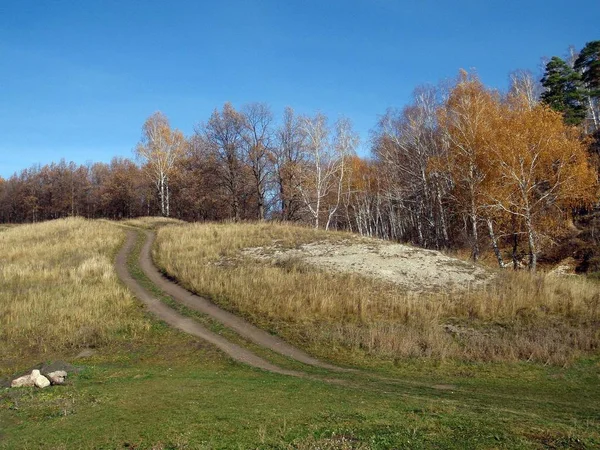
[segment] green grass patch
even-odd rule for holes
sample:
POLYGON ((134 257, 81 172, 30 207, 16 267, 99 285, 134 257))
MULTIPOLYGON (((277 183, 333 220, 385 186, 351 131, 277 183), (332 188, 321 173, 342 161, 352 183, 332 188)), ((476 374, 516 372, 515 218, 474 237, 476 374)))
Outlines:
POLYGON ((407 393, 403 386, 396 387, 375 382, 357 387, 331 384, 267 373, 242 366, 219 357, 210 349, 167 334, 146 346, 86 362, 86 368, 66 386, 43 391, 30 389, 0 391, 0 448, 349 448, 455 448, 594 448, 600 445, 597 410, 589 400, 585 409, 573 397, 568 403, 549 395, 534 399, 520 398, 519 392, 503 391, 492 394, 499 386, 479 386, 482 392, 467 395, 442 389, 407 393))

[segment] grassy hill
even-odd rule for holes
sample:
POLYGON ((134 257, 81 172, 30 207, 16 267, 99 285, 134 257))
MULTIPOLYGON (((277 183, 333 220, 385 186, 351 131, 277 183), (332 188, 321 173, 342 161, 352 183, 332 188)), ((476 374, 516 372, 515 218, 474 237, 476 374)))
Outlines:
MULTIPOLYGON (((73 350, 79 347, 96 346, 108 343, 123 335, 130 336, 143 335, 149 326, 149 322, 139 313, 135 299, 121 285, 114 272, 113 265, 114 254, 122 243, 124 235, 123 230, 111 224, 75 218, 29 225, 23 225, 12 227, 0 233, 1 270, 0 275, 0 343, 0 359, 19 359, 36 357, 49 352, 73 350)), ((3 363, 1 371, 11 366, 3 363)))
MULTIPOLYGON (((303 366, 263 350, 261 354, 278 364, 303 370, 313 378, 296 378, 257 370, 232 361, 208 344, 168 327, 148 315, 116 277, 111 261, 124 238, 124 227, 108 222, 71 219, 6 229, 0 234, 0 379, 27 370, 37 362, 64 359, 83 369, 69 378, 69 385, 40 390, 0 388, 0 448, 366 448, 593 448, 600 445, 600 428, 597 405, 600 400, 600 363, 590 328, 597 324, 597 286, 577 279, 556 283, 550 279, 511 275, 484 294, 410 296, 388 285, 355 276, 327 273, 295 260, 282 265, 246 259, 239 251, 244 247, 266 245, 277 239, 281 246, 296 246, 319 239, 343 241, 349 236, 274 225, 184 225, 173 223, 159 228, 154 258, 169 273, 215 301, 320 356, 362 369, 360 373, 336 374, 303 366), (519 351, 490 354, 488 349, 517 344, 522 339, 546 349, 528 360, 519 351), (448 324, 461 329, 482 330, 491 337, 477 347, 476 342, 444 328, 448 324), (563 328, 540 335, 543 323, 551 329, 563 321, 569 335, 561 335, 563 328), (557 359, 544 356, 554 354, 552 346, 538 343, 552 335, 557 359), (81 349, 94 347, 95 355, 76 358, 81 349), (494 336, 494 327, 507 328, 506 335, 494 336), (430 347, 411 347, 414 342, 427 342, 430 347), (526 339, 528 323, 535 332, 526 339)), ((253 346, 202 316, 181 308, 183 312, 244 346, 253 346)), ((150 290, 132 255, 130 270, 150 290)), ((126 224, 152 228, 152 220, 126 224)), ((163 302, 173 303, 164 293, 152 290, 163 302)))
MULTIPOLYGON (((547 364, 568 364, 576 357, 594 354, 600 342, 600 285, 580 277, 559 277, 508 271, 498 273, 484 288, 463 290, 447 288, 437 292, 415 292, 409 287, 396 285, 355 273, 333 273, 307 264, 299 258, 257 259, 242 252, 244 248, 263 247, 267 253, 315 242, 332 241, 331 253, 335 253, 337 248, 358 244, 383 245, 382 241, 359 238, 348 233, 333 233, 287 225, 265 223, 261 224, 196 224, 161 228, 158 233, 154 258, 161 268, 191 290, 210 298, 215 302, 325 357, 354 363, 358 356, 363 359, 373 356, 389 360, 419 357, 483 362, 534 361, 547 364)), ((413 281, 416 290, 420 281, 416 275, 413 281)))

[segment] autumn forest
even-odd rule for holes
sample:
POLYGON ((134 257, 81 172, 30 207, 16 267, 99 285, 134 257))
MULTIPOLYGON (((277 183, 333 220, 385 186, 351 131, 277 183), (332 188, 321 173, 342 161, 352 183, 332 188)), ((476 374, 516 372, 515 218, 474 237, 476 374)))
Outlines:
MULTIPOLYGON (((226 103, 197 125, 191 137, 172 127, 165 115, 157 111, 146 119, 133 158, 115 158, 109 163, 81 165, 66 161, 28 168, 5 180, 0 177, 0 222, 34 222, 74 215, 86 217, 118 219, 160 214, 190 221, 285 220, 328 229, 341 229, 436 249, 468 249, 474 261, 487 252, 502 267, 528 267, 534 271, 540 258, 573 237, 576 223, 592 224, 598 200, 598 156, 600 149, 600 41, 593 41, 564 58, 554 57, 546 61, 542 79, 524 70, 510 74, 510 88, 504 93, 486 86, 475 72, 461 70, 453 81, 415 88, 411 103, 402 108, 383 111, 370 135, 371 156, 357 157, 359 139, 349 118, 329 118, 322 114, 298 115, 291 107, 277 115, 264 103, 236 106, 226 103)), ((577 238, 594 240, 592 227, 577 238)))

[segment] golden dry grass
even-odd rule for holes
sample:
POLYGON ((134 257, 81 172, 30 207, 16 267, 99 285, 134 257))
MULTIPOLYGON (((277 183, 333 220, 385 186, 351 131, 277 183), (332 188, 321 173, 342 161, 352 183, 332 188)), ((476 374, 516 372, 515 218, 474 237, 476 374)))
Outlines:
POLYGON ((0 355, 42 354, 48 351, 61 351, 67 348, 85 346, 95 346, 109 341, 119 335, 134 336, 148 329, 148 323, 139 311, 130 293, 120 285, 114 269, 113 257, 124 240, 124 232, 118 227, 107 223, 76 218, 71 218, 29 225, 23 225, 0 232, 0 344, 0 355))
POLYGON ((597 284, 579 277, 563 278, 508 271, 499 275, 496 282, 479 291, 416 294, 383 282, 351 274, 328 273, 295 260, 276 263, 246 258, 240 252, 242 248, 272 245, 275 240, 279 246, 290 247, 321 240, 343 240, 356 238, 349 234, 324 232, 288 225, 263 223, 259 224, 195 224, 159 228, 154 257, 160 267, 195 292, 208 296, 218 303, 249 318, 257 323, 305 345, 315 352, 330 353, 337 349, 364 351, 387 358, 415 357, 456 358, 470 360, 497 361, 531 360, 562 364, 579 355, 596 352, 600 340, 600 290, 597 284))
POLYGON ((146 216, 133 219, 124 220, 118 223, 130 226, 146 229, 155 229, 161 226, 167 225, 180 224, 186 223, 178 219, 163 217, 146 216))
POLYGON ((5 231, 9 229, 13 228, 18 225, 12 224, 0 224, 0 232, 5 231))

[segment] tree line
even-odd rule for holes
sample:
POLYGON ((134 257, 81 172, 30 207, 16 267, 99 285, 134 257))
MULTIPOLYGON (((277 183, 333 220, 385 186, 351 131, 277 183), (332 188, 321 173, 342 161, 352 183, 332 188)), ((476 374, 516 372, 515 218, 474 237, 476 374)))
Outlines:
POLYGON ((556 57, 549 59, 540 82, 527 71, 511 73, 509 90, 503 93, 485 86, 474 73, 461 71, 456 79, 434 86, 421 86, 414 90, 412 101, 401 110, 389 109, 380 117, 371 135, 371 158, 356 156, 359 139, 349 119, 342 117, 332 123, 324 114, 299 115, 288 107, 277 121, 267 104, 253 103, 237 109, 229 102, 217 109, 188 136, 171 126, 167 117, 158 111, 143 123, 141 138, 135 149, 136 159, 116 158, 109 163, 82 165, 64 162, 32 167, 3 181, 0 177, 0 222, 31 222, 75 215, 117 219, 156 214, 190 220, 279 220, 301 222, 317 227, 350 230, 364 235, 409 242, 436 249, 468 246, 475 261, 485 245, 493 251, 501 267, 511 264, 516 268, 526 253, 528 266, 535 271, 538 254, 564 236, 575 214, 591 209, 597 202, 597 158, 600 127, 600 41, 592 41, 568 60, 556 57))

